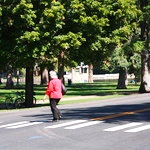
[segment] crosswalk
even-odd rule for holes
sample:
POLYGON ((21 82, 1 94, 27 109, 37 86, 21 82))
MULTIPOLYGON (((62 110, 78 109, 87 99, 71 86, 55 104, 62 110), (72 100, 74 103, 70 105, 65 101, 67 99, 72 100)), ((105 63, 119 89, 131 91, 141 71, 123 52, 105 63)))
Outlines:
MULTIPOLYGON (((62 121, 48 124, 50 125, 48 126, 41 127, 44 128, 48 130, 53 129, 61 128, 65 130, 72 130, 79 129, 92 126, 99 124, 102 124, 102 126, 105 125, 101 123, 105 123, 104 121, 100 121, 84 120, 80 119, 82 120, 70 120, 62 121)), ((142 131, 149 130, 150 128, 150 124, 139 122, 129 122, 131 123, 127 123, 119 125, 115 125, 115 126, 112 124, 110 125, 114 127, 105 128, 107 129, 102 129, 102 131, 107 132, 115 132, 119 131, 131 133, 141 132, 142 131)), ((0 129, 16 129, 26 127, 33 126, 37 125, 42 124, 45 122, 43 121, 19 121, 21 122, 17 122, 6 124, 2 124, 4 123, 0 122, 0 129)))

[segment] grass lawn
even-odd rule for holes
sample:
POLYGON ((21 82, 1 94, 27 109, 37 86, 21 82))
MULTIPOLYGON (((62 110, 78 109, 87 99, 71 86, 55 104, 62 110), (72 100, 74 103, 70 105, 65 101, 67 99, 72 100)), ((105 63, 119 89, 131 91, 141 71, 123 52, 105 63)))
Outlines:
MULTIPOLYGON (((66 104, 89 101, 96 100, 96 99, 101 100, 108 98, 111 98, 125 95, 130 94, 137 93, 139 88, 139 85, 135 85, 132 83, 130 83, 127 87, 127 89, 116 89, 117 83, 118 82, 95 82, 93 83, 79 83, 73 84, 70 87, 66 86, 68 90, 66 95, 63 97, 66 98, 72 97, 79 96, 96 95, 101 97, 95 98, 85 99, 79 100, 71 101, 63 101, 59 104, 66 104)), ((16 86, 15 85, 14 89, 5 89, 5 85, 3 84, 1 85, 0 86, 0 103, 2 103, 5 101, 5 97, 9 94, 14 95, 15 97, 15 92, 20 91, 24 91, 24 85, 16 86)), ((40 85, 34 85, 34 90, 36 94, 35 96, 37 100, 41 100, 45 94, 46 86, 40 85)))

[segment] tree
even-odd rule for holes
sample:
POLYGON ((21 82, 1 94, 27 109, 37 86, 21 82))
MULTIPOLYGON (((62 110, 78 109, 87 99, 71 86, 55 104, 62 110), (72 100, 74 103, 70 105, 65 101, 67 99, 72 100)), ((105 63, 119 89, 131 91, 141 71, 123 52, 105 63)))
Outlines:
POLYGON ((150 1, 148 0, 140 0, 140 9, 142 10, 143 14, 143 19, 140 25, 141 29, 141 41, 143 41, 144 45, 144 49, 142 50, 141 59, 141 65, 142 63, 141 70, 141 84, 139 90, 140 93, 143 93, 150 92, 150 27, 149 29, 150 23, 150 15, 149 17, 150 11, 150 1))
POLYGON ((137 35, 133 36, 130 42, 125 45, 124 50, 126 53, 128 63, 129 61, 128 72, 130 74, 134 74, 135 76, 135 84, 140 81, 140 77, 141 65, 141 52, 143 48, 143 43, 140 41, 139 36, 140 35, 137 35))
POLYGON ((133 36, 137 26, 138 17, 140 13, 135 4, 135 1, 125 0, 127 1, 121 0, 114 2, 113 0, 105 1, 101 2, 96 0, 87 0, 83 2, 84 1, 69 2, 71 3, 73 7, 69 9, 71 14, 69 15, 77 17, 72 22, 74 21, 76 26, 74 30, 76 29, 81 31, 81 36, 85 39, 83 43, 79 48, 74 51, 72 51, 73 55, 70 57, 76 61, 84 61, 85 64, 91 64, 95 65, 99 64, 107 59, 117 47, 121 47, 130 40, 131 36, 133 36))
MULTIPOLYGON (((41 41, 43 41, 43 46, 41 46, 45 49, 45 53, 46 57, 48 57, 52 59, 50 60, 54 60, 54 58, 61 58, 60 56, 62 56, 63 52, 60 52, 63 50, 59 48, 55 42, 55 38, 58 34, 60 35, 64 24, 63 17, 64 19, 64 14, 65 10, 62 4, 58 1, 53 1, 53 0, 50 2, 44 1, 40 4, 43 6, 43 11, 41 17, 42 19, 40 23, 40 29, 42 37, 41 41)), ((62 59, 59 59, 59 62, 63 62, 63 56, 62 59)), ((63 70, 63 64, 58 66, 62 66, 61 70, 62 68, 63 70)))
POLYGON ((32 96, 33 98, 33 68, 36 62, 41 61, 40 57, 50 56, 54 56, 52 52, 54 50, 51 44, 51 42, 56 31, 60 28, 62 20, 61 12, 63 12, 61 4, 58 2, 53 1, 53 0, 49 2, 45 1, 26 0, 14 1, 9 1, 7 0, 3 2, 2 12, 3 14, 3 19, 2 23, 3 25, 2 32, 3 36, 2 41, 2 47, 1 49, 4 54, 2 57, 9 61, 4 63, 6 65, 7 63, 17 67, 22 67, 26 68, 26 106, 31 107, 33 103, 32 96))
MULTIPOLYGON (((7 81, 11 81, 9 79, 10 74, 13 74, 12 69, 14 69, 14 68, 13 64, 15 63, 17 58, 13 56, 13 50, 16 42, 15 42, 14 38, 13 21, 12 16, 13 2, 11 1, 2 1, 0 7, 1 22, 0 31, 1 38, 0 39, 0 54, 1 52, 0 59, 0 69, 5 72, 7 73, 7 81)), ((13 87, 11 83, 13 82, 7 82, 6 84, 6 88, 11 87, 13 87)))
POLYGON ((119 78, 117 88, 121 89, 125 89, 127 88, 126 86, 128 82, 127 79, 127 75, 128 73, 136 75, 135 76, 135 81, 141 79, 139 78, 139 74, 141 67, 140 56, 141 50, 143 46, 143 44, 139 41, 139 37, 137 35, 133 35, 135 36, 131 37, 131 40, 124 44, 123 47, 121 47, 115 50, 112 56, 109 61, 111 65, 110 67, 119 72, 119 78))
POLYGON ((39 35, 38 29, 35 22, 36 18, 36 12, 37 11, 33 10, 33 6, 31 2, 23 0, 19 1, 11 1, 5 0, 7 1, 3 1, 2 12, 2 37, 3 35, 2 42, 2 46, 1 50, 2 50, 6 61, 4 63, 6 67, 6 64, 10 64, 16 67, 25 67, 27 72, 26 73, 26 105, 27 107, 31 107, 33 103, 33 99, 32 101, 33 95, 33 67, 36 59, 39 53, 39 51, 37 51, 38 47, 39 35))
POLYGON ((102 1, 94 0, 87 0, 83 1, 79 0, 68 0, 70 1, 61 0, 57 1, 53 0, 49 1, 45 0, 26 0, 14 1, 4 0, 2 7, 2 30, 1 51, 2 57, 0 58, 7 60, 2 64, 12 64, 13 66, 26 68, 26 106, 31 107, 33 103, 32 101, 33 93, 33 68, 36 63, 42 64, 42 58, 50 60, 51 65, 54 63, 54 58, 60 58, 58 62, 59 69, 58 71, 61 76, 63 75, 64 67, 68 61, 80 63, 79 62, 83 61, 91 66, 90 75, 92 80, 93 67, 98 64, 105 61, 112 53, 116 48, 121 47, 130 40, 130 39, 134 33, 137 26, 138 15, 140 11, 136 8, 135 1, 125 0, 118 0, 117 2, 113 0, 102 1))
POLYGON ((20 64, 21 67, 25 67, 26 69, 26 84, 25 89, 26 103, 26 107, 31 107, 33 104, 33 68, 35 64, 35 62, 38 57, 39 51, 38 52, 39 47, 38 42, 39 44, 40 38, 39 29, 36 23, 36 19, 37 15, 36 14, 36 10, 34 10, 34 8, 33 4, 29 1, 21 0, 21 1, 15 4, 12 10, 13 28, 14 26, 15 33, 14 38, 16 42, 16 43, 13 50, 14 56, 18 58, 17 59, 16 62, 20 64))
POLYGON ((112 55, 110 63, 112 65, 111 67, 113 66, 114 69, 118 71, 116 72, 119 72, 119 77, 117 87, 117 89, 126 89, 127 87, 126 88, 127 84, 127 77, 129 62, 127 60, 127 56, 125 54, 125 50, 124 52, 122 48, 117 48, 112 55))

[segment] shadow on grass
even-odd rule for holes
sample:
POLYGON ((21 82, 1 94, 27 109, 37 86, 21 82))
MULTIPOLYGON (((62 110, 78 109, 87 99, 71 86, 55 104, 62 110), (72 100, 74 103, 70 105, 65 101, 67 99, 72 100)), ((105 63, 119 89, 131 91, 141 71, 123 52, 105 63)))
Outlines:
MULTIPOLYGON (((68 90, 67 93, 66 97, 81 96, 86 96, 95 95, 99 96, 114 95, 118 94, 123 95, 128 95, 136 93, 138 93, 137 86, 131 87, 128 89, 116 89, 116 83, 106 82, 98 82, 94 83, 83 83, 73 84, 70 86, 66 86, 68 90)), ((5 89, 4 86, 1 86, 0 89, 1 89, 0 94, 0 109, 2 109, 4 105, 1 104, 4 102, 5 97, 9 94, 13 94, 17 91, 20 90, 24 90, 25 86, 26 85, 18 85, 20 86, 15 86, 15 88, 13 89, 5 89)), ((42 95, 43 96, 46 90, 46 85, 37 85, 35 84, 34 86, 35 96, 38 100, 38 97, 40 100, 42 95)), ((39 105, 36 106, 39 107, 39 105)))

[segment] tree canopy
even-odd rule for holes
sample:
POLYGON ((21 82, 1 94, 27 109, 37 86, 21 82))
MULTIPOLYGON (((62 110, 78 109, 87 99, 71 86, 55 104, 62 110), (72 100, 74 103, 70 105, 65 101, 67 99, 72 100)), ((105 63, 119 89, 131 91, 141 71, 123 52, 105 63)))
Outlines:
MULTIPOLYGON (((115 55, 114 60, 116 60, 120 66, 123 65, 129 66, 131 62, 135 63, 135 58, 141 49, 137 49, 139 45, 141 45, 140 40, 133 43, 140 31, 138 30, 141 19, 143 19, 145 23, 140 26, 149 25, 149 5, 148 1, 140 10, 137 4, 137 1, 125 0, 73 0, 49 0, 51 1, 43 0, 6 0, 1 3, 0 7, 1 25, 1 30, 0 50, 1 54, 0 65, 1 69, 10 64, 16 67, 28 67, 33 68, 36 62, 41 62, 46 59, 51 61, 52 64, 56 58, 63 54, 63 58, 65 62, 65 65, 70 65, 74 62, 78 63, 82 61, 88 64, 100 64, 105 61, 106 62, 114 53, 115 55), (141 15, 141 10, 143 11, 143 15, 141 15), (120 56, 121 61, 118 60, 120 56)), ((145 42, 147 49, 149 49, 149 31, 145 32, 150 28, 145 28, 140 32, 146 33, 147 40, 145 42)), ((144 36, 142 33, 142 39, 144 36)))
POLYGON ((1 42, 3 51, 6 58, 15 62, 19 61, 20 66, 24 66, 33 63, 37 59, 42 56, 46 55, 48 57, 54 56, 54 57, 58 56, 60 50, 66 51, 66 57, 79 62, 80 60, 87 62, 87 63, 99 60, 103 60, 109 55, 111 55, 112 50, 114 50, 117 45, 121 45, 128 41, 137 28, 137 24, 138 18, 140 11, 136 8, 135 1, 125 0, 127 1, 121 0, 116 1, 112 0, 103 1, 93 0, 88 0, 82 1, 78 0, 62 1, 64 0, 56 1, 52 0, 48 2, 45 0, 38 1, 30 0, 10 1, 6 0, 1 7, 2 13, 2 33, 3 37, 1 42))

